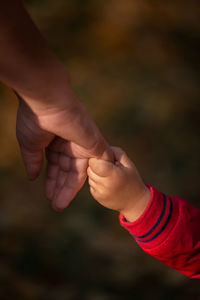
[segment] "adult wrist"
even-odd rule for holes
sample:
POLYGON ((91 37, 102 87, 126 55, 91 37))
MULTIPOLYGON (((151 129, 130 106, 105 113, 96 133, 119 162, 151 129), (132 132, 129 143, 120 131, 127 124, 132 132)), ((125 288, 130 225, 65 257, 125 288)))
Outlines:
POLYGON ((27 70, 26 70, 29 74, 24 79, 23 76, 19 76, 18 82, 16 82, 15 87, 12 86, 18 94, 24 98, 27 103, 39 103, 50 104, 58 101, 62 99, 64 95, 69 94, 70 88, 68 75, 66 70, 64 66, 58 61, 54 61, 57 59, 50 58, 41 66, 33 66, 29 65, 27 70))

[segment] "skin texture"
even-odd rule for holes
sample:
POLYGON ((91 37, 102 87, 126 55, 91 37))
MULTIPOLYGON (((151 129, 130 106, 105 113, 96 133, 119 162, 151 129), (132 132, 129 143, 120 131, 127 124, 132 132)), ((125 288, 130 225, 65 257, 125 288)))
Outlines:
POLYGON ((144 211, 148 204, 150 199, 150 192, 143 182, 135 166, 122 149, 116 147, 112 147, 113 152, 115 156, 115 163, 107 161, 101 159, 91 158, 89 161, 89 166, 87 170, 89 184, 91 193, 96 200, 102 205, 108 208, 121 212, 125 217, 129 221, 134 221, 138 219, 144 211))
POLYGON ((19 97, 19 107, 17 117, 16 133, 22 156, 29 179, 34 180, 39 174, 43 165, 44 150, 47 161, 47 169, 45 183, 46 197, 51 201, 53 209, 57 211, 61 211, 66 208, 84 184, 87 176, 88 158, 95 155, 104 159, 108 159, 112 156, 112 152, 109 148, 106 142, 90 118, 87 119, 87 114, 83 115, 85 126, 79 130, 79 126, 76 120, 78 112, 77 111, 74 119, 70 118, 73 112, 66 113, 66 110, 57 111, 53 114, 35 114, 26 103, 26 102, 19 97), (87 136, 87 122, 92 125, 88 127, 88 139, 87 136), (93 139, 96 133, 95 143, 93 143, 92 135, 93 139), (84 142, 81 144, 76 143, 76 139, 79 143, 84 142), (83 132, 80 137, 79 132, 83 132), (94 130, 94 134, 90 131, 94 130), (85 139, 81 140, 85 135, 85 139))
POLYGON ((67 72, 64 66, 49 49, 46 43, 25 9, 21 0, 8 0, 6 1, 0 1, 0 80, 9 87, 14 90, 19 100, 19 104, 17 116, 16 133, 20 148, 21 153, 29 179, 34 180, 39 174, 43 165, 43 156, 46 152, 47 164, 46 191, 47 198, 51 199, 53 208, 58 211, 61 211, 68 206, 70 202, 82 186, 86 178, 87 159, 90 157, 101 157, 104 159, 112 160, 113 156, 112 152, 99 130, 87 112, 77 99, 70 86, 67 72), (68 162, 63 162, 62 158, 56 160, 52 159, 52 156, 62 157, 63 148, 61 143, 57 142, 65 140, 68 146, 68 162), (55 151, 54 155, 50 154, 55 151))

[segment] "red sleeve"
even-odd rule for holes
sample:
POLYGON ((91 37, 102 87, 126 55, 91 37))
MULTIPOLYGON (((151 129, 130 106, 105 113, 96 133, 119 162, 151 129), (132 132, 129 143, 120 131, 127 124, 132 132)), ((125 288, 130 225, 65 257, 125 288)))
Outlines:
POLYGON ((200 210, 190 205, 187 201, 177 197, 164 195, 151 186, 149 186, 151 193, 151 199, 143 214, 134 222, 127 222, 123 215, 119 216, 121 225, 128 230, 130 234, 134 237, 141 248, 147 253, 180 272, 189 277, 192 278, 200 279, 200 210))

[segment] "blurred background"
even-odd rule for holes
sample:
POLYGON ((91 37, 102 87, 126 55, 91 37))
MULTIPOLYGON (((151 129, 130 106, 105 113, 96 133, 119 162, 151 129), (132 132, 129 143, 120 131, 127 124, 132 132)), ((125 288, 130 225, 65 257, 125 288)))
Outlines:
MULTIPOLYGON (((187 199, 191 204, 200 207, 199 197, 200 143, 199 135, 200 91, 199 79, 200 71, 200 1, 193 0, 187 1, 123 0, 30 0, 25 3, 29 12, 47 40, 49 45, 63 62, 69 71, 72 85, 80 100, 95 120, 110 144, 120 146, 125 149, 137 166, 146 182, 153 185, 167 194, 176 195, 187 199)), ((4 86, 0 86, 0 132, 1 136, 0 167, 0 300, 79 300, 152 299, 200 299, 200 288, 197 281, 192 281, 163 265, 140 250, 133 239, 119 224, 117 214, 102 207, 91 198, 86 185, 66 211, 60 214, 53 212, 44 196, 44 174, 35 182, 31 183, 26 178, 15 136, 15 125, 17 102, 13 94, 4 86)))

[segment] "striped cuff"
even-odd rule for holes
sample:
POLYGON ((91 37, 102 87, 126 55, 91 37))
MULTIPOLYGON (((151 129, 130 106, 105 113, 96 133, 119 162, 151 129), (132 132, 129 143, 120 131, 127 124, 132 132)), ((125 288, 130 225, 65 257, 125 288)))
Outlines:
POLYGON ((178 214, 178 210, 177 203, 175 202, 169 197, 162 193, 161 193, 151 186, 148 186, 151 192, 151 198, 149 203, 147 207, 141 216, 136 221, 132 222, 128 222, 121 213, 119 217, 121 225, 130 232, 142 248, 150 248, 158 245, 164 241, 175 224, 177 219, 178 214))

